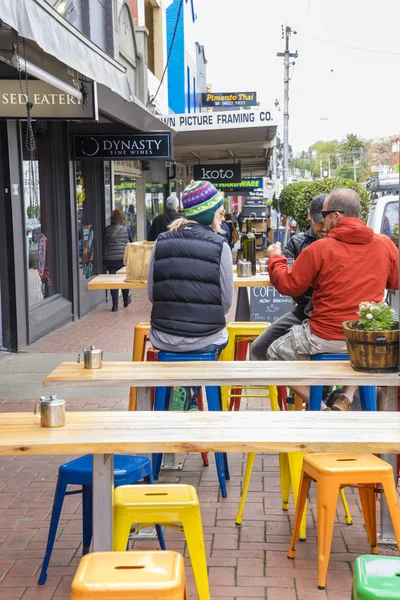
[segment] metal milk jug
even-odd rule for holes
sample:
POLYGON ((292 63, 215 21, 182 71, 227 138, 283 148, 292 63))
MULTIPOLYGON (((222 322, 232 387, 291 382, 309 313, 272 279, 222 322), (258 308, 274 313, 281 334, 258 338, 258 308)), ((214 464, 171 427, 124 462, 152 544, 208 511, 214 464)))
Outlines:
POLYGON ((240 260, 239 260, 237 264, 237 276, 240 277, 251 277, 252 275, 252 265, 250 261, 240 260))
POLYGON ((40 397, 40 403, 36 403, 34 413, 34 415, 40 419, 42 427, 59 427, 64 426, 66 421, 65 414, 65 400, 60 398, 56 395, 50 395, 48 398, 44 397, 40 397))
MULTIPOLYGON (((89 349, 83 350, 84 366, 85 369, 97 369, 102 368, 103 350, 91 345, 89 349)), ((81 353, 78 356, 77 362, 80 363, 81 353)))

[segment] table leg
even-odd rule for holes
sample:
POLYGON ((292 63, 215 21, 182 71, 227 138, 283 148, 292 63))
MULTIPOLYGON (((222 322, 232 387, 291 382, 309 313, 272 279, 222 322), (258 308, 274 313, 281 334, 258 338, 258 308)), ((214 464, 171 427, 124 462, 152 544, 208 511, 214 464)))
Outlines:
POLYGON ((235 317, 235 321, 250 321, 250 308, 249 295, 248 288, 241 287, 238 288, 238 292, 236 308, 235 317))
MULTIPOLYGON (((381 521, 380 534, 378 540, 378 544, 392 544, 397 545, 393 528, 386 501, 384 494, 380 494, 381 504, 381 521)), ((398 387, 390 387, 388 388, 382 388, 381 403, 380 410, 397 412, 398 402, 398 387)), ((391 464, 394 473, 396 485, 397 483, 397 454, 381 454, 380 458, 391 464)))
POLYGON ((93 551, 113 551, 113 498, 114 476, 114 454, 93 454, 93 551))

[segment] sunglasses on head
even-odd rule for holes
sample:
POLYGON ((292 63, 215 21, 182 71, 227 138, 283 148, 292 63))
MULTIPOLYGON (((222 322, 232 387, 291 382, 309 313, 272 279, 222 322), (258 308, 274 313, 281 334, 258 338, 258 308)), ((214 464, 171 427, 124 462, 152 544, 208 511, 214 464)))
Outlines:
POLYGON ((329 214, 338 213, 344 213, 344 211, 338 210, 321 210, 322 217, 325 219, 329 214))

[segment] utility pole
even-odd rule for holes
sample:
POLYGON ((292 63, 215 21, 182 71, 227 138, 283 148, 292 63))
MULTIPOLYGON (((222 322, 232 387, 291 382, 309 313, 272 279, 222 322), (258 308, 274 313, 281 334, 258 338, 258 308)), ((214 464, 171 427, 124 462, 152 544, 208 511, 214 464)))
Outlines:
POLYGON ((354 181, 357 181, 357 170, 356 163, 356 159, 353 155, 353 163, 354 177, 354 181))
MULTIPOLYGON (((282 39, 285 39, 285 52, 277 52, 277 57, 284 57, 284 116, 283 139, 283 186, 287 186, 288 172, 289 137, 289 130, 288 126, 289 116, 289 76, 290 58, 297 58, 298 56, 297 50, 295 53, 290 53, 289 48, 289 39, 292 33, 295 34, 298 32, 292 30, 290 26, 286 25, 284 29, 282 25, 282 39)), ((293 61, 292 65, 296 64, 293 61)))

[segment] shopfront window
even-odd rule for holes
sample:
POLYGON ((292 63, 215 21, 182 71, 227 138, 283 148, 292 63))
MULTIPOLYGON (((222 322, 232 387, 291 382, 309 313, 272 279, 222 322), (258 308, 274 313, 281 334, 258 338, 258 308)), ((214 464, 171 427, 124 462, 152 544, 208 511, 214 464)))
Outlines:
POLYGON ((25 148, 26 130, 26 124, 22 123, 23 159, 23 175, 26 252, 29 309, 56 294, 57 280, 55 249, 54 204, 53 191, 53 170, 51 164, 51 137, 47 123, 39 122, 36 126, 36 147, 32 161, 30 154, 25 148))
POLYGON ((95 250, 94 239, 95 241, 94 211, 93 200, 87 195, 88 183, 87 179, 88 177, 81 162, 77 160, 76 165, 76 190, 77 212, 78 240, 79 271, 80 275, 80 282, 89 279, 95 274, 94 264, 95 258, 95 250))
POLYGON ((130 228, 132 233, 133 238, 135 241, 137 236, 136 213, 136 195, 135 191, 136 187, 136 179, 131 177, 128 175, 122 175, 116 174, 114 177, 114 208, 121 210, 127 215, 127 224, 130 228))

